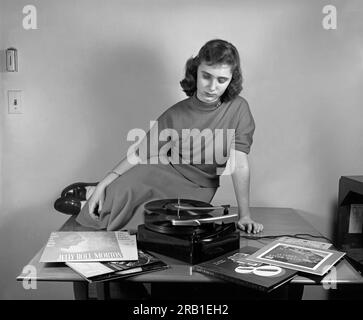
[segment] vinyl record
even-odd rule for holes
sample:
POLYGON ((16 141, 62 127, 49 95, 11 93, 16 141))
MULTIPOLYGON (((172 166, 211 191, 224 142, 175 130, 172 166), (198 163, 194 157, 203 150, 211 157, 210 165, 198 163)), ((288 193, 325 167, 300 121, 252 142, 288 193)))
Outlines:
POLYGON ((144 205, 145 213, 144 217, 145 219, 145 226, 149 229, 157 232, 171 234, 198 234, 206 232, 213 228, 212 224, 195 227, 189 226, 173 226, 171 221, 176 219, 181 220, 198 219, 211 216, 207 213, 214 210, 213 206, 208 203, 196 200, 188 199, 162 199, 148 202, 144 205), (190 209, 194 207, 210 207, 210 210, 199 211, 190 209), (185 207, 189 209, 180 209, 180 207, 185 207))
POLYGON ((201 213, 200 211, 186 210, 178 208, 181 207, 211 207, 211 210, 203 210, 203 214, 213 210, 213 206, 209 203, 201 201, 190 199, 162 199, 160 200, 156 200, 148 202, 144 206, 146 212, 148 213, 169 214, 184 212, 188 211, 191 216, 196 215, 200 215, 201 213))

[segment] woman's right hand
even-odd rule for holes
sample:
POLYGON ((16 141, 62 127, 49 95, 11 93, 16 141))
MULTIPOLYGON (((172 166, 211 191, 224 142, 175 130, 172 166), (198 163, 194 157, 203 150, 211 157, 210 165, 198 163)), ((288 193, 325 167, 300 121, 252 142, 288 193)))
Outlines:
POLYGON ((91 196, 88 202, 90 216, 95 220, 99 220, 99 216, 98 214, 102 209, 103 204, 105 199, 105 187, 100 184, 98 184, 91 196))

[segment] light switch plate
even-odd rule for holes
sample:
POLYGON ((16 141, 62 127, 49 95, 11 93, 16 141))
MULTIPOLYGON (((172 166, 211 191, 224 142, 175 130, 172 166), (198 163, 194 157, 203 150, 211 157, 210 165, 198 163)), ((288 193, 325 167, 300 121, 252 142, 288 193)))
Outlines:
POLYGON ((8 93, 8 113, 11 114, 22 114, 23 112, 22 93, 22 91, 20 90, 9 90, 8 93))

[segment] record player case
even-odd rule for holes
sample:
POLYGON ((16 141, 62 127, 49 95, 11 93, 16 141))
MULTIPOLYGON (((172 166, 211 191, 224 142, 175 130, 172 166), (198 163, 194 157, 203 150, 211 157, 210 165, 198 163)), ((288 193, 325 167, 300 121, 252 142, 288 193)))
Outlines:
POLYGON ((240 235, 234 223, 218 225, 216 234, 202 234, 180 235, 170 235, 157 232, 146 228, 144 224, 138 227, 137 238, 138 246, 142 249, 148 250, 160 253, 191 264, 195 264, 209 260, 225 253, 239 248, 240 239, 240 235))
POLYGON ((163 254, 191 264, 195 264, 212 259, 225 253, 239 248, 240 239, 240 235, 235 222, 238 217, 238 212, 230 212, 229 205, 214 207, 208 203, 200 201, 188 199, 164 199, 148 202, 144 207, 144 213, 145 223, 138 226, 137 238, 138 246, 142 249, 148 250, 163 254))

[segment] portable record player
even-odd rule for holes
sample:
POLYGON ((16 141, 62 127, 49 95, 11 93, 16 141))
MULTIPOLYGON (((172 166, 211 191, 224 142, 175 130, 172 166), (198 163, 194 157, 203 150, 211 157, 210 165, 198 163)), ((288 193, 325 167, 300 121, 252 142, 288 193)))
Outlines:
POLYGON ((238 219, 237 209, 232 211, 229 205, 217 207, 201 201, 186 199, 167 199, 163 200, 157 200, 146 203, 144 207, 144 225, 139 225, 137 236, 138 246, 142 249, 154 251, 192 264, 196 264, 216 257, 225 253, 239 248, 240 237, 235 223, 238 219))

